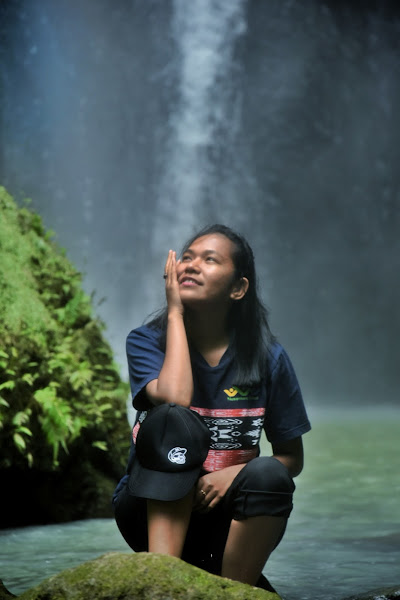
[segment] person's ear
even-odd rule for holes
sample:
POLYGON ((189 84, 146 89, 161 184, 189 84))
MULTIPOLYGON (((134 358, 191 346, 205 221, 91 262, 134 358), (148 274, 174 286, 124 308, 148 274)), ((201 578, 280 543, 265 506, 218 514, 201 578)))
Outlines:
POLYGON ((249 286, 249 282, 247 278, 245 277, 241 277, 234 285, 231 292, 230 296, 232 300, 240 300, 244 297, 247 292, 249 286))

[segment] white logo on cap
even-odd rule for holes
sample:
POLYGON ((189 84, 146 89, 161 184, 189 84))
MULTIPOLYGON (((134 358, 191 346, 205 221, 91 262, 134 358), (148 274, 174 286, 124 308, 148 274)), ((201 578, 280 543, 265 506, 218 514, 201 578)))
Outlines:
POLYGON ((187 450, 186 448, 176 447, 170 450, 168 454, 168 460, 173 463, 180 464, 185 464, 186 460, 186 456, 187 450))

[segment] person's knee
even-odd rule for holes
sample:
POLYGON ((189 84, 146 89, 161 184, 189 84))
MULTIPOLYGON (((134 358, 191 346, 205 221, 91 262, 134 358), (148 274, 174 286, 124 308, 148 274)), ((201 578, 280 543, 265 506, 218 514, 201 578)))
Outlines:
POLYGON ((278 460, 272 457, 259 457, 252 460, 243 470, 243 479, 240 487, 243 489, 264 492, 287 494, 292 494, 295 488, 293 480, 290 476, 286 467, 278 460))
POLYGON ((276 459, 271 457, 259 457, 254 459, 243 468, 233 483, 225 498, 225 504, 234 519, 240 520, 255 516, 265 515, 270 516, 279 516, 288 518, 293 507, 293 493, 295 489, 294 483, 286 467, 276 459))

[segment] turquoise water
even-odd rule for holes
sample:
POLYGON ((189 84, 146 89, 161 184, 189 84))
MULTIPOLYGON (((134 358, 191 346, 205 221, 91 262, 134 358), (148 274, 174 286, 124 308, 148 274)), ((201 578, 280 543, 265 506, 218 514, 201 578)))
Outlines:
POLYGON ((400 410, 364 409, 360 411, 313 415, 313 430, 304 437, 306 464, 304 471, 297 481, 296 505, 285 537, 265 568, 278 590, 287 598, 306 600, 313 598, 337 599, 380 587, 400 584, 400 410))
MULTIPOLYGON (((373 410, 364 408, 357 411, 318 412, 309 410, 314 429, 304 437, 306 464, 304 471, 296 481, 297 487, 294 511, 290 519, 285 537, 266 565, 265 572, 280 594, 287 600, 339 600, 348 596, 380 587, 400 584, 400 410, 383 408, 373 410)), ((110 551, 131 552, 120 535, 112 519, 82 521, 61 525, 44 526, 0 531, 0 577, 11 592, 18 594, 53 574, 110 551)))

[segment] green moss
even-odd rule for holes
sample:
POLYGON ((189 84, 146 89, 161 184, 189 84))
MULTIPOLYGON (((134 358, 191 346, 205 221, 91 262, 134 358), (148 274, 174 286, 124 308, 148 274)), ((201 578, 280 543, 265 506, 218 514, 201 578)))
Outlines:
POLYGON ((22 600, 92 600, 214 600, 279 600, 279 596, 250 586, 209 574, 176 558, 147 553, 131 554, 110 553, 72 569, 67 570, 43 582, 39 585, 18 597, 22 600))
POLYGON ((114 421, 124 416, 128 387, 121 379, 113 360, 112 351, 103 336, 103 325, 93 314, 91 300, 82 290, 82 276, 53 241, 51 232, 46 232, 40 217, 26 208, 19 208, 4 188, 0 187, 0 427, 3 446, 0 468, 33 467, 43 470, 57 468, 71 446, 84 430, 95 451, 101 454, 107 448, 123 450, 124 458, 127 443, 115 429, 114 421))

